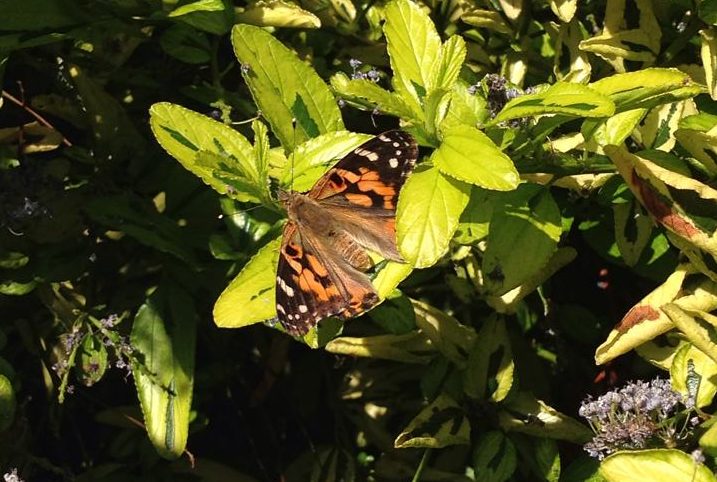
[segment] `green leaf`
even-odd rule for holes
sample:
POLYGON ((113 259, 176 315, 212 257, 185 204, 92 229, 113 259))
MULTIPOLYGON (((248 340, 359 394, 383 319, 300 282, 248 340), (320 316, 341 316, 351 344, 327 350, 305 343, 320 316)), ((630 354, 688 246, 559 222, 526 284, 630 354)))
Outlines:
POLYGON ((550 0, 550 7, 554 14, 559 17, 562 22, 570 22, 574 16, 577 10, 577 0, 550 0))
MULTIPOLYGON (((485 290, 491 294, 502 294, 518 286, 542 269, 556 250, 558 241, 562 232, 562 228, 560 212, 549 191, 544 190, 529 198, 527 202, 519 202, 506 205, 503 209, 494 210, 482 266, 485 290)), ((525 185, 519 192, 528 194, 535 193, 536 185, 525 185)))
POLYGON ((171 56, 183 62, 190 64, 199 64, 208 63, 211 59, 211 47, 208 39, 205 35, 186 25, 178 24, 167 29, 161 34, 160 41, 160 45, 165 52, 171 56))
POLYGON ((29 0, 23 3, 9 2, 3 2, 2 9, 2 16, 0 16, 0 31, 22 31, 28 32, 58 29, 69 29, 77 25, 84 24, 91 21, 91 13, 76 2, 69 2, 65 0, 29 0))
POLYGON ((386 297, 385 301, 371 310, 368 315, 386 332, 393 334, 402 334, 410 332, 416 328, 416 317, 411 302, 407 297, 397 290, 386 297))
POLYGON ((700 54, 704 68, 708 93, 709 93, 713 100, 717 99, 717 39, 716 30, 711 27, 700 31, 701 41, 701 47, 700 54))
POLYGON ((704 0, 698 4, 698 12, 699 16, 702 20, 708 24, 713 25, 717 25, 717 0, 704 0))
POLYGON ((420 412, 398 436, 393 444, 397 448, 440 448, 453 445, 462 445, 470 443, 470 425, 468 419, 460 406, 447 395, 442 394, 420 412))
POLYGON ((268 196, 262 182, 252 146, 246 138, 229 126, 177 105, 166 103, 156 103, 150 109, 150 125, 155 137, 162 147, 188 170, 196 175, 220 194, 224 194, 241 201, 256 201, 268 196))
POLYGON ((715 482, 717 479, 707 467, 697 462, 685 452, 675 449, 654 449, 650 450, 638 450, 619 452, 608 457, 603 461, 600 467, 600 474, 609 482, 642 482, 650 480, 658 481, 691 482, 715 482))
POLYGON ((710 358, 715 363, 717 363, 717 344, 713 341, 717 335, 715 331, 717 326, 717 317, 698 310, 687 310, 683 309, 675 303, 671 303, 662 307, 662 311, 666 314, 674 324, 692 344, 710 358))
POLYGON ((481 434, 478 438, 474 451, 473 460, 473 466, 476 479, 483 482, 503 482, 509 479, 515 471, 517 467, 517 455, 515 447, 511 441, 501 431, 490 431, 481 434))
POLYGON ((558 482, 560 479, 561 466, 560 459, 560 455, 557 444, 554 440, 546 438, 539 438, 535 440, 535 462, 536 468, 542 480, 550 482, 558 482))
POLYGON ((623 259, 628 266, 634 266, 638 263, 643 251, 649 243, 651 238, 653 223, 650 217, 645 214, 638 204, 634 199, 626 203, 613 204, 613 210, 615 226, 615 240, 623 259))
POLYGON ((466 56, 466 47, 465 42, 461 36, 457 35, 453 35, 444 43, 440 46, 440 53, 439 64, 437 68, 430 72, 435 78, 429 83, 437 89, 443 89, 450 90, 454 87, 466 56))
POLYGON ((326 344, 325 350, 330 353, 349 356, 388 360, 404 363, 426 364, 435 357, 435 349, 425 335, 417 331, 396 335, 392 334, 362 337, 340 337, 332 340, 326 344))
POLYGON ((389 261, 381 267, 381 268, 372 280, 372 284, 381 298, 387 297, 396 289, 400 282, 404 280, 412 271, 414 267, 411 263, 401 263, 389 261))
POLYGON ((121 162, 130 160, 145 153, 146 149, 146 139, 137 131, 137 126, 117 99, 106 91, 99 81, 91 77, 77 65, 70 65, 67 69, 80 97, 84 113, 92 128, 93 138, 96 150, 93 157, 97 159, 110 159, 114 162, 121 162))
POLYGON ((688 385, 692 370, 698 374, 701 379, 694 401, 696 407, 701 408, 705 407, 711 404, 717 391, 717 386, 714 381, 717 380, 717 363, 696 347, 688 343, 684 343, 677 351, 674 356, 670 369, 670 377, 674 389, 682 394, 687 399, 691 395, 688 385))
POLYGON ((29 257, 23 253, 11 251, 2 251, 0 254, 0 268, 9 269, 17 269, 22 267, 26 265, 29 261, 29 257))
POLYGON ((562 82, 558 82, 543 91, 533 94, 522 95, 508 102, 489 124, 494 125, 512 119, 548 114, 559 114, 580 117, 605 117, 613 115, 615 111, 615 106, 611 100, 600 92, 582 84, 562 82))
POLYGON ((603 364, 672 329, 674 324, 661 308, 674 300, 680 292, 689 269, 685 264, 676 268, 664 282, 632 307, 612 330, 605 341, 596 349, 595 358, 597 364, 603 364))
POLYGON ((423 98, 429 92, 433 90, 435 86, 433 82, 436 77, 434 73, 440 64, 441 43, 440 38, 432 22, 426 13, 416 4, 408 0, 393 0, 385 9, 386 22, 384 26, 384 30, 391 67, 394 74, 392 81, 394 89, 415 112, 422 111, 423 98))
POLYGON ((649 68, 635 72, 616 74, 597 81, 589 85, 594 90, 609 97, 615 104, 616 112, 621 112, 639 108, 649 108, 693 97, 703 92, 703 88, 692 81, 689 75, 676 69, 649 68))
POLYGON ((465 368, 468 356, 476 338, 476 333, 472 328, 462 325, 457 319, 426 303, 412 299, 413 307, 412 312, 415 312, 415 324, 421 331, 444 356, 460 368, 465 368))
POLYGON ((300 192, 308 191, 316 182, 330 168, 341 158, 366 141, 370 139, 370 135, 361 134, 344 131, 338 131, 321 135, 305 142, 298 146, 283 168, 279 177, 281 186, 300 192))
POLYGON ((499 424, 505 430, 518 432, 537 437, 547 437, 553 439, 570 441, 574 443, 585 443, 593 437, 593 432, 584 425, 549 406, 528 392, 520 392, 511 397, 500 407, 504 408, 498 414, 499 424))
POLYGON ((441 172, 456 179, 488 189, 507 191, 515 189, 520 181, 519 175, 511 159, 505 154, 483 133, 474 127, 466 125, 456 125, 443 132, 443 139, 439 147, 433 153, 435 165, 441 172))
POLYGON ((416 111, 403 100, 403 98, 395 93, 387 91, 372 81, 365 79, 350 79, 345 73, 338 73, 331 77, 331 85, 343 99, 358 104, 368 110, 372 110, 376 108, 382 113, 396 116, 405 120, 414 120, 422 124, 425 116, 421 110, 416 111))
MULTIPOLYGON (((683 123, 680 123, 680 128, 675 131, 675 137, 682 147, 683 147, 702 164, 704 170, 712 176, 717 176, 717 133, 711 129, 706 129, 703 131, 682 127, 683 123)), ((716 122, 712 127, 717 124, 716 122)))
POLYGON ((581 129, 581 133, 586 140, 599 146, 611 145, 620 145, 631 135, 647 113, 647 109, 634 109, 618 113, 606 119, 588 119, 584 121, 581 129))
POLYGON ((20 282, 9 280, 2 280, 0 283, 0 294, 6 295, 10 295, 19 296, 29 293, 34 290, 37 285, 37 281, 20 282))
POLYGON ((77 353, 77 367, 79 370, 79 380, 86 386, 91 386, 98 382, 103 376, 107 368, 108 361, 107 350, 103 343, 96 336, 88 335, 84 337, 77 353))
POLYGON ((484 124, 488 119, 490 115, 485 98, 480 95, 471 94, 466 83, 459 81, 455 83, 452 91, 450 104, 444 120, 440 127, 443 132, 449 132, 457 125, 465 125, 472 126, 484 124))
POLYGON ((711 420, 712 424, 706 432, 700 437, 699 441, 699 445, 702 450, 707 454, 713 457, 717 454, 717 424, 713 422, 715 421, 714 415, 711 420))
POLYGON ((267 32, 260 28, 248 25, 236 25, 232 31, 232 43, 235 54, 244 67, 243 75, 257 106, 272 127, 272 131, 279 139, 285 150, 292 151, 299 144, 309 138, 344 128, 341 113, 329 89, 313 69, 267 32))
POLYGON ((398 246, 404 258, 417 268, 424 268, 432 265, 447 251, 449 243, 457 227, 460 215, 468 202, 470 190, 468 185, 444 176, 436 167, 421 164, 407 180, 402 190, 399 200, 396 219, 398 246))
POLYGON ((463 212, 460 218, 454 241, 461 244, 473 244, 488 236, 490 222, 493 212, 496 197, 493 192, 474 186, 473 185, 470 195, 470 200, 463 212))
POLYGON ((464 373, 464 391, 470 398, 500 402, 506 398, 514 384, 514 378, 515 364, 512 350, 503 318, 494 315, 488 318, 476 336, 476 340, 470 351, 467 369, 464 373))
POLYGON ((321 27, 321 21, 317 16, 294 3, 281 0, 258 0, 260 1, 251 2, 248 7, 237 12, 235 20, 239 23, 244 23, 254 25, 260 27, 277 27, 315 29, 321 27))
POLYGON ((9 428, 12 424, 15 418, 16 406, 16 401, 15 392, 11 382, 6 376, 0 374, 0 431, 3 431, 9 428))
POLYGON ((267 320, 276 317, 275 298, 275 289, 276 267, 278 263, 279 249, 281 238, 277 238, 266 245, 247 263, 241 271, 224 290, 214 305, 213 316, 217 326, 225 328, 238 328, 267 320))
POLYGON ((133 324, 131 336, 132 344, 143 364, 133 363, 132 367, 147 432, 152 443, 160 455, 169 459, 179 458, 185 450, 188 432, 194 375, 196 324, 196 314, 191 295, 175 285, 170 283, 163 285, 147 299, 138 311, 133 324))
POLYGON ((452 92, 446 89, 436 89, 429 93, 424 100, 424 109, 426 120, 421 130, 424 130, 418 138, 427 138, 432 140, 438 137, 438 130, 447 115, 452 97, 452 92))
POLYGON ((168 17, 177 19, 197 29, 202 30, 217 35, 221 35, 226 34, 233 23, 234 17, 232 9, 222 0, 198 0, 194 2, 183 4, 169 13, 168 17))
POLYGON ((166 253, 171 254, 191 265, 195 265, 197 261, 193 253, 186 243, 186 238, 181 228, 169 218, 160 214, 149 204, 144 200, 128 194, 94 198, 84 209, 94 221, 111 228, 125 233, 145 245, 166 253))

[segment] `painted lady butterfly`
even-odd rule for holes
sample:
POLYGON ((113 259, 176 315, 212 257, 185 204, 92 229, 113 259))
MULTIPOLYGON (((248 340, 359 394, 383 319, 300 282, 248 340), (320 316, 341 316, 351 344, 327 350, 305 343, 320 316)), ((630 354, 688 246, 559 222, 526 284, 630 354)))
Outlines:
POLYGON ((418 149, 414 139, 404 131, 392 130, 374 137, 349 153, 319 179, 308 193, 280 192, 279 198, 288 213, 288 221, 284 228, 276 280, 276 308, 279 321, 291 335, 304 335, 323 318, 335 316, 345 319, 362 313, 378 303, 378 295, 365 273, 373 264, 365 248, 381 254, 385 259, 403 262, 396 245, 395 213, 399 192, 417 159, 418 149))

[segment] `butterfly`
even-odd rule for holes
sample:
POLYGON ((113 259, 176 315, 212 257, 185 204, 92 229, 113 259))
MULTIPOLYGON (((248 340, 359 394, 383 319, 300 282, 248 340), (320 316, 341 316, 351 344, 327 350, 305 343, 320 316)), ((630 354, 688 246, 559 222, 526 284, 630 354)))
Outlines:
POLYGON ((373 265, 367 249, 378 253, 388 260, 404 262, 396 246, 395 213, 399 193, 407 177, 413 169, 418 155, 418 148, 412 136, 402 130, 391 130, 372 138, 349 153, 324 174, 307 193, 279 191, 279 200, 286 209, 288 220, 283 231, 276 280, 276 307, 278 320, 287 332, 295 336, 304 335, 322 319, 331 316, 347 319, 368 310, 379 302, 379 297, 366 273, 373 265))

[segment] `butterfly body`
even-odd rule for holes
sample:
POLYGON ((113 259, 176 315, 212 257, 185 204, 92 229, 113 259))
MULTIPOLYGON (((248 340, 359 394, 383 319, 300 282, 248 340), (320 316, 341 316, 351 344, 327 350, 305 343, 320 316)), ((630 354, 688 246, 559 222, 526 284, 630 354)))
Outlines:
POLYGON ((379 297, 365 272, 374 265, 367 251, 373 251, 390 260, 403 262, 396 245, 395 210, 399 192, 417 157, 417 147, 412 137, 403 131, 396 130, 384 133, 364 143, 339 161, 305 194, 291 191, 279 193, 279 199, 287 211, 288 221, 284 229, 276 281, 276 306, 278 319, 288 332, 295 335, 303 335, 320 320, 329 316, 348 318, 364 312, 378 303, 379 297))

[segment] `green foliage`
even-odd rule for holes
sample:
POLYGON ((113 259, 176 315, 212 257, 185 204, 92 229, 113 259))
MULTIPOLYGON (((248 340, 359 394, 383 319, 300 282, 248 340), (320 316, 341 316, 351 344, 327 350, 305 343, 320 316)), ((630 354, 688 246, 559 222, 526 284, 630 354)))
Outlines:
MULTIPOLYGON (((30 480, 371 480, 542 481, 715 480, 717 445, 714 412, 717 366, 717 116, 717 2, 635 0, 499 2, 254 1, 240 4, 210 0, 166 4, 130 0, 88 3, 35 0, 0 4, 0 214, 0 302, 5 316, 0 325, 0 471, 30 480), (418 165, 401 192, 396 215, 397 245, 406 263, 378 260, 370 278, 383 303, 355 321, 326 320, 294 342, 275 324, 275 273, 284 214, 276 195, 279 190, 307 191, 336 160, 390 126, 411 132, 421 147, 418 165), (654 424, 664 429, 681 420, 677 438, 635 435, 630 450, 598 445, 611 437, 593 438, 587 452, 608 457, 593 460, 579 450, 597 428, 579 403, 629 379, 667 377, 687 408, 654 424)), ((620 426, 654 428, 626 419, 620 426)))

